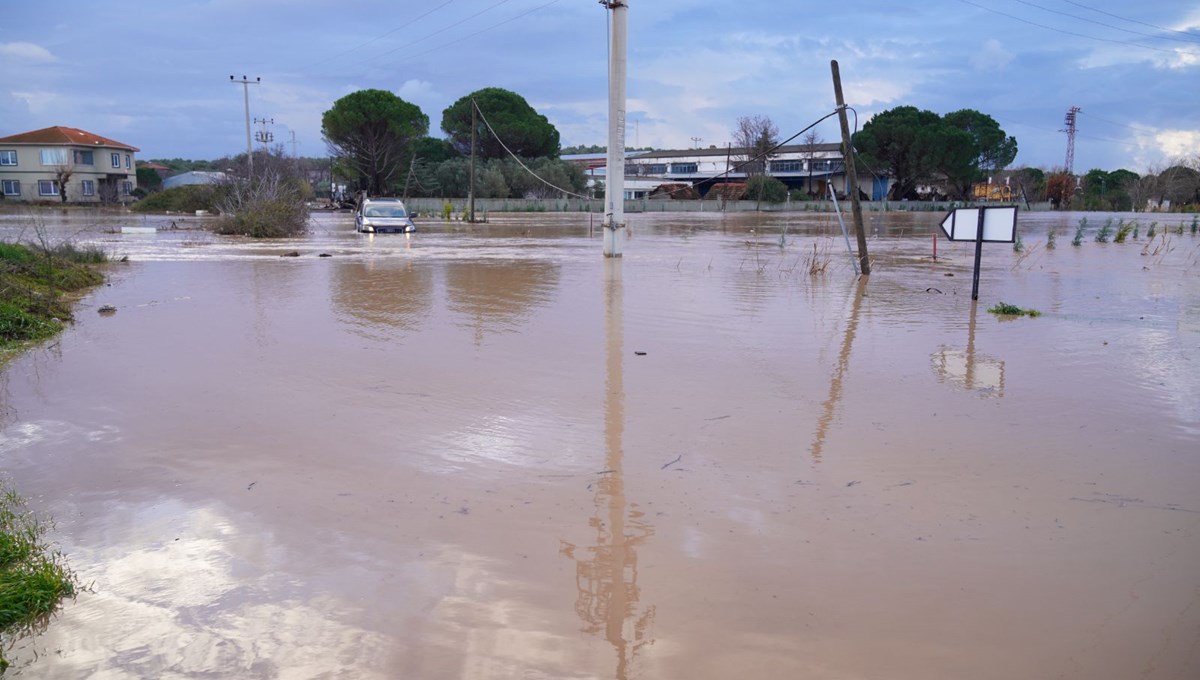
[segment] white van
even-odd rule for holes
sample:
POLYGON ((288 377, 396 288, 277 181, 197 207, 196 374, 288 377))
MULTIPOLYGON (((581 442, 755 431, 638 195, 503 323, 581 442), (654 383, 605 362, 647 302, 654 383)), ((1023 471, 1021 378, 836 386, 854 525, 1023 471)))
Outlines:
POLYGON ((400 199, 390 198, 365 199, 355 217, 356 232, 365 233, 410 233, 415 231, 415 226, 404 204, 400 199))

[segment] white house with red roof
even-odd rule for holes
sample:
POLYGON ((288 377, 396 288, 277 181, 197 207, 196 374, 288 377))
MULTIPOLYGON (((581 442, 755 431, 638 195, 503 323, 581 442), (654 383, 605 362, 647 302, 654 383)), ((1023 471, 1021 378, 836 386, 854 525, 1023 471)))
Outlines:
POLYGON ((136 185, 136 147, 79 129, 56 126, 0 138, 0 196, 5 200, 32 201, 63 201, 76 203, 105 202, 129 202, 136 185))

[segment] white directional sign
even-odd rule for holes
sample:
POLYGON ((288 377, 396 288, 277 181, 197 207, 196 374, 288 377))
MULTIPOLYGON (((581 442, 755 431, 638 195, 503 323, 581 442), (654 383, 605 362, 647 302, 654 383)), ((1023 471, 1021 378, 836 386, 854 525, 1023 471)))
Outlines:
POLYGON ((1017 209, 1014 205, 1005 207, 961 208, 951 211, 941 222, 942 231, 950 240, 972 242, 977 241, 980 209, 984 211, 983 218, 983 242, 1014 243, 1016 231, 1017 209))

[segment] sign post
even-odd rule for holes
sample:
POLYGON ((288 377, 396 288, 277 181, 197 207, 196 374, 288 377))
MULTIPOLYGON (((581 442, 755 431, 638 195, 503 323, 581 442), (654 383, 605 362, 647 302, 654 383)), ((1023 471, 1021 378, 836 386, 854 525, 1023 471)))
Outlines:
POLYGON ((972 294, 972 300, 978 300, 978 293, 983 243, 1013 243, 1015 239, 1018 207, 1014 206, 964 208, 956 209, 947 214, 939 226, 950 241, 975 242, 975 249, 972 294))

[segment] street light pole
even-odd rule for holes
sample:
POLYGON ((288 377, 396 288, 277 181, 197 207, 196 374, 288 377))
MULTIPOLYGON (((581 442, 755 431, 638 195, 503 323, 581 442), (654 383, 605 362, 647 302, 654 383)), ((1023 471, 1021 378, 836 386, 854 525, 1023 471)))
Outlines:
POLYGON ((609 122, 606 183, 605 190, 606 217, 603 229, 603 252, 605 257, 621 257, 625 230, 624 195, 625 162, 627 49, 628 39, 628 0, 600 0, 606 9, 612 11, 612 27, 609 54, 609 122))
POLYGON ((244 94, 246 137, 246 144, 248 160, 248 179, 253 175, 253 156, 251 142, 251 122, 249 109, 248 88, 249 84, 261 84, 261 78, 259 77, 252 81, 248 79, 244 74, 240 80, 235 79, 235 76, 230 75, 230 82, 243 84, 244 94))

